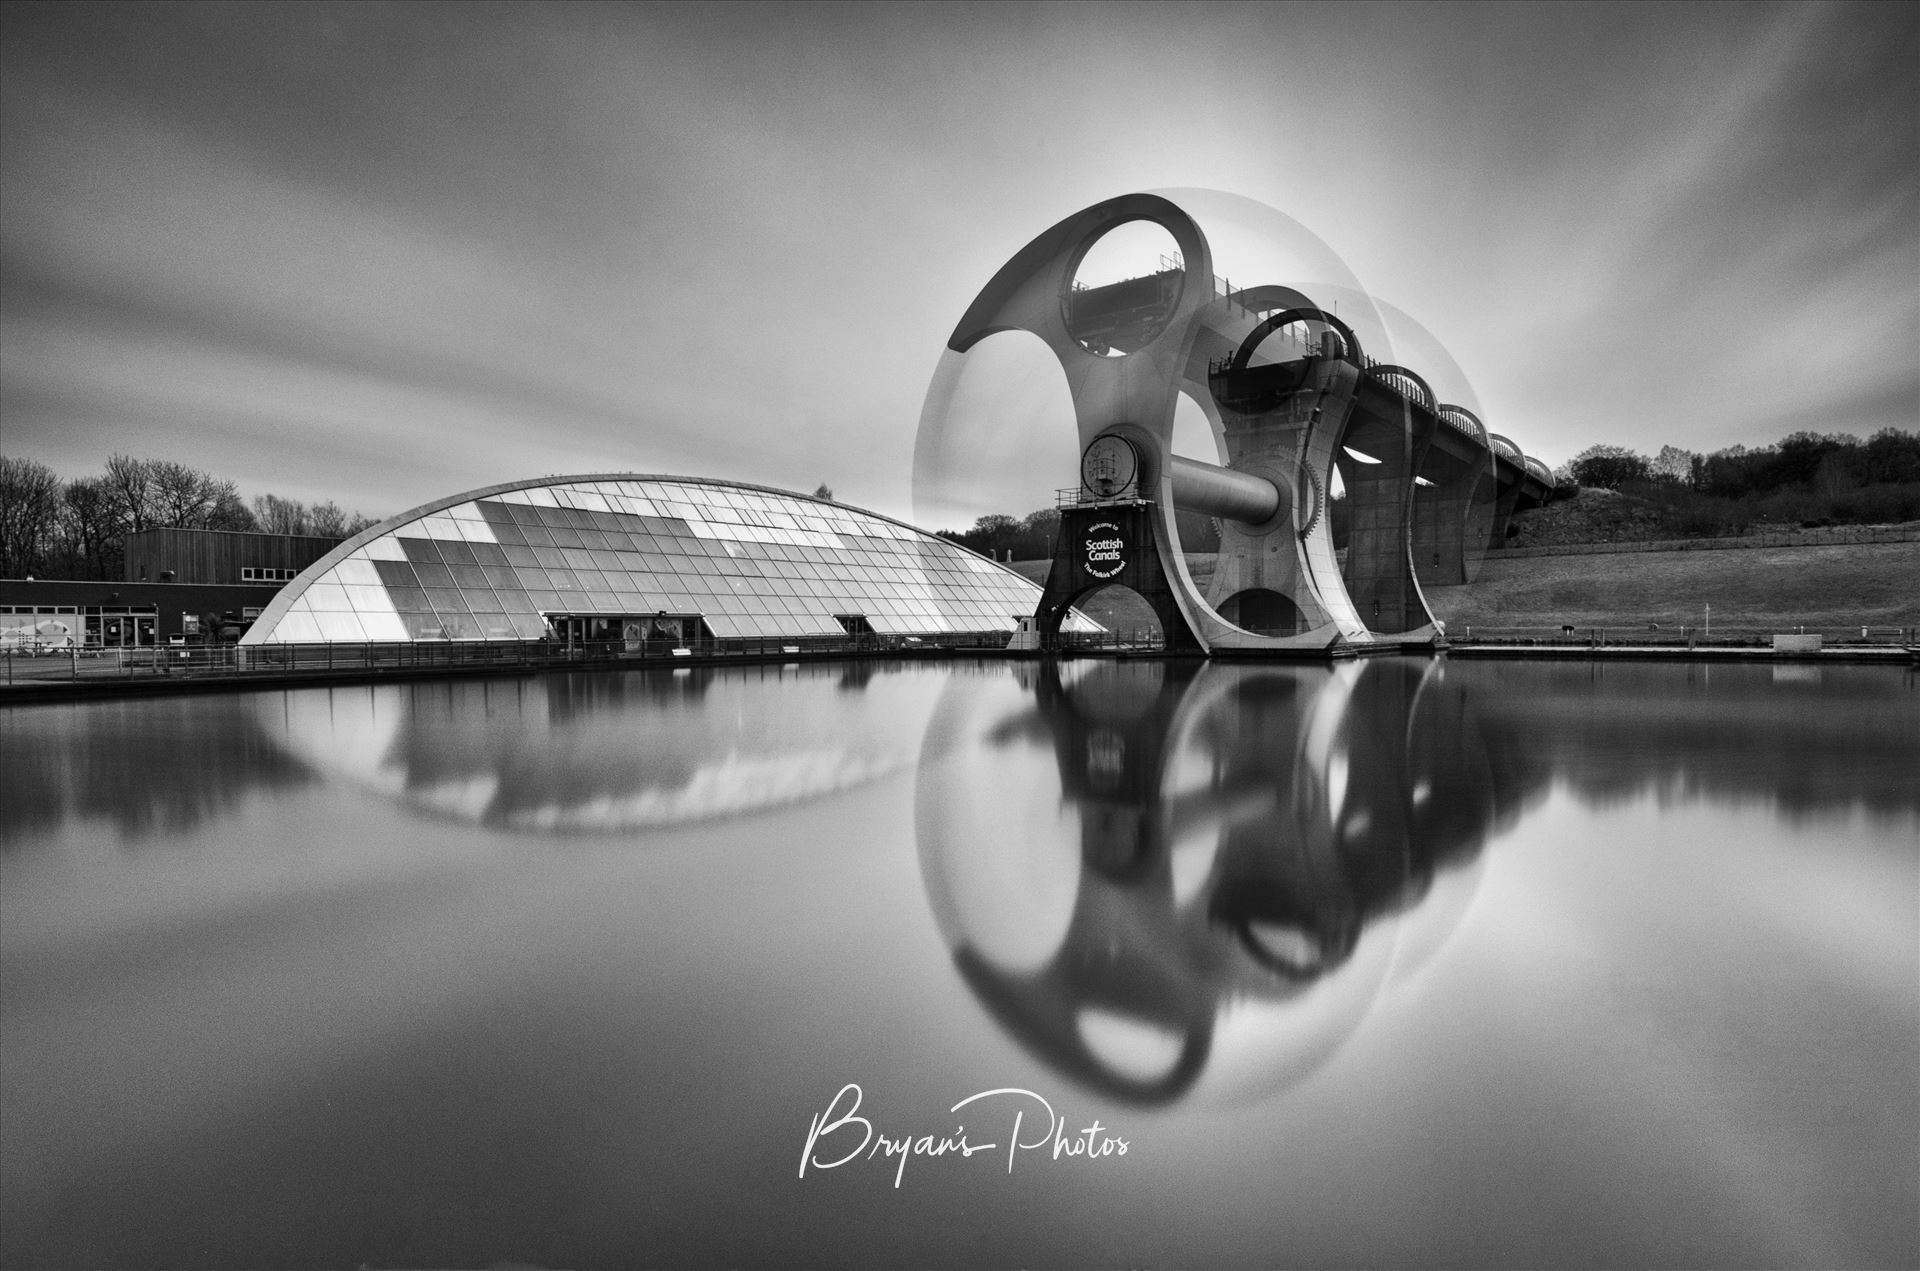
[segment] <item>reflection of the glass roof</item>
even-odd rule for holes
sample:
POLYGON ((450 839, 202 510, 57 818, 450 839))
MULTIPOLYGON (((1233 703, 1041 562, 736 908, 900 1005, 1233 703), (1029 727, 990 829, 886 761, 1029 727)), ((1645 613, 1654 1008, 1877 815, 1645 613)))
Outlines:
POLYGON ((697 615, 716 638, 842 635, 841 615, 861 615, 876 632, 902 635, 1005 630, 1035 606, 1040 589, 1012 571, 945 540, 872 513, 795 494, 691 478, 581 477, 497 487, 427 505, 377 526, 338 548, 278 595, 245 642, 539 639, 552 615, 697 615))
POLYGON ((908 769, 941 680, 906 662, 839 663, 540 677, 520 680, 393 684, 350 690, 316 690, 258 699, 261 725, 312 770, 343 776, 433 815, 499 828, 560 833, 636 830, 740 816, 819 799, 908 769))

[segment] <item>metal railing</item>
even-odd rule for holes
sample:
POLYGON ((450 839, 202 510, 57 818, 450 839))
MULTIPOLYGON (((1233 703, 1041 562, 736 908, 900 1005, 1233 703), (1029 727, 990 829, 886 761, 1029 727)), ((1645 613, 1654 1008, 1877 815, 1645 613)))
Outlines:
POLYGON ((1716 620, 1710 628, 1700 625, 1612 625, 1564 624, 1559 626, 1449 625, 1445 636, 1453 644, 1562 647, 1770 648, 1775 635, 1819 635, 1825 647, 1898 648, 1920 644, 1920 627, 1861 624, 1834 626, 1723 624, 1716 620))
POLYGON ((644 668, 744 659, 762 660, 862 656, 901 656, 934 651, 1004 649, 1012 633, 1005 630, 908 635, 865 633, 859 635, 707 639, 685 642, 668 640, 343 642, 251 645, 189 644, 115 648, 0 651, 5 670, 0 685, 19 686, 50 683, 172 679, 212 681, 262 678, 505 671, 599 667, 644 668))
POLYGON ((1062 631, 1052 636, 1040 635, 1038 651, 1046 653, 1152 653, 1165 651, 1165 638, 1159 627, 1149 628, 1119 628, 1090 632, 1076 632, 1062 631))
POLYGON ((1062 509, 1083 506, 1099 506, 1143 503, 1137 482, 1131 482, 1115 494, 1103 496, 1082 487, 1061 487, 1055 489, 1055 506, 1062 509))

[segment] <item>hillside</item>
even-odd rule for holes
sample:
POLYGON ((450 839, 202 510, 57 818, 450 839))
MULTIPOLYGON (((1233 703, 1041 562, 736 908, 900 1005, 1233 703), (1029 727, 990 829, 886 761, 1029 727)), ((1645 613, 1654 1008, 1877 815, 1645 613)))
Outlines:
POLYGON ((1672 551, 1503 559, 1491 556, 1473 585, 1429 589, 1429 604, 1456 634, 1465 626, 1541 626, 1692 627, 1701 625, 1710 604, 1715 631, 1819 629, 1920 626, 1920 543, 1883 543, 1719 551, 1672 551))
POLYGON ((1577 497, 1556 499, 1543 507, 1516 514, 1511 522, 1516 533, 1506 541, 1509 548, 1612 542, 1669 537, 1658 509, 1650 502, 1608 489, 1582 489, 1577 497))
MULTIPOLYGON (((1473 585, 1427 589, 1428 604, 1456 636, 1467 629, 1574 626, 1643 629, 1656 622, 1664 630, 1702 625, 1709 604, 1715 633, 1790 631, 1802 625, 1811 630, 1920 627, 1920 543, 1909 542, 1695 551, 1669 551, 1489 559, 1473 585)), ((1212 558, 1188 556, 1189 572, 1203 589, 1212 574, 1212 558)), ((1019 562, 1014 567, 1037 583, 1044 583, 1047 561, 1019 562)))

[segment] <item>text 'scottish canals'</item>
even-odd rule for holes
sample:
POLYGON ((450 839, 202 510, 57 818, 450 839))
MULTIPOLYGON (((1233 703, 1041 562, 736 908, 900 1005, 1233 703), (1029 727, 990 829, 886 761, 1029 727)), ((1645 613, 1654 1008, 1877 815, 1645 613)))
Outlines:
POLYGON ((948 1109, 957 1119, 950 1132, 893 1134, 859 1113, 864 1093, 857 1083, 847 1083, 809 1123, 798 1175, 866 1162, 893 1162, 896 1189, 902 1182, 908 1158, 956 1156, 965 1160, 983 1154, 1012 1173, 1023 1156, 1036 1161, 1102 1161, 1127 1156, 1130 1142, 1096 1119, 1077 1129, 1041 1095, 1022 1088, 996 1088, 964 1097, 948 1109))

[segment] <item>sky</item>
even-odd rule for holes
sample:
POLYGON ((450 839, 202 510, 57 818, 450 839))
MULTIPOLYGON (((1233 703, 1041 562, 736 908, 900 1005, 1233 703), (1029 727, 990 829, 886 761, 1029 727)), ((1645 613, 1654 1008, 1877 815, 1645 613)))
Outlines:
POLYGON ((1025 242, 1079 208, 1129 191, 1201 186, 1279 208, 1331 246, 1368 291, 1424 324, 1470 379, 1489 426, 1553 466, 1595 443, 1708 451, 1787 435, 1920 427, 1920 4, 1161 5, 34 5, 0 5, 0 450, 72 477, 97 472, 111 453, 182 460, 241 486, 383 516, 480 485, 552 474, 627 471, 730 478, 807 492, 826 482, 841 500, 911 520, 914 433, 943 343, 982 284, 1025 242))

